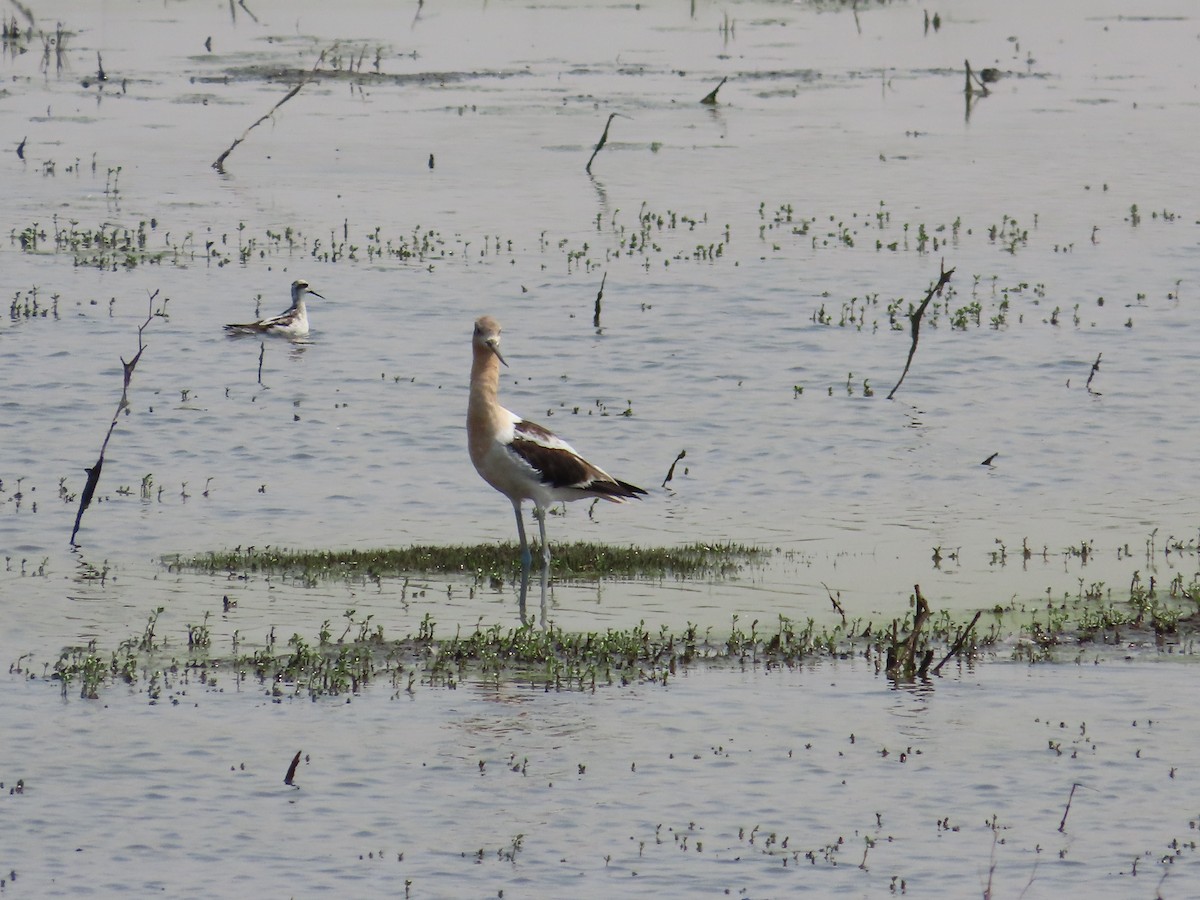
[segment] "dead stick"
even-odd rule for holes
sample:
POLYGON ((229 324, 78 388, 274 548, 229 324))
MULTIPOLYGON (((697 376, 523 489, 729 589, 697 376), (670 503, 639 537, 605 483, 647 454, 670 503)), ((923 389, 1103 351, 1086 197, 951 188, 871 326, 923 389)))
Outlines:
POLYGON ((968 60, 964 60, 966 79, 964 92, 969 96, 978 93, 983 96, 987 96, 990 93, 985 83, 980 76, 974 73, 968 60), (978 88, 974 87, 977 83, 978 88))
POLYGON ((121 397, 102 444, 96 463, 91 467, 85 467, 87 481, 81 495, 80 502, 70 540, 71 546, 76 546, 76 537, 80 527, 83 514, 91 505, 101 473, 106 449, 122 412, 129 408, 128 391, 135 368, 145 348, 143 337, 144 330, 154 318, 153 303, 158 291, 156 290, 149 298, 150 311, 146 320, 138 329, 138 351, 128 363, 121 357, 123 368, 123 385, 121 397))
POLYGON ((593 323, 595 328, 600 328, 601 304, 603 294, 604 286, 606 282, 607 273, 605 272, 595 301, 593 323))
POLYGON ((828 597, 834 609, 841 617, 843 626, 846 624, 846 616, 845 611, 838 599, 834 595, 828 585, 821 581, 823 587, 826 589, 828 597))
POLYGON ((931 649, 927 649, 922 656, 920 664, 917 670, 917 677, 925 680, 928 676, 928 670, 933 658, 935 652, 931 649))
POLYGON ((700 103, 707 105, 717 105, 717 94, 719 90, 727 81, 727 76, 722 78, 719 84, 709 93, 705 97, 701 99, 700 103))
POLYGON ((677 456, 670 466, 665 478, 661 486, 664 487, 673 479, 676 465, 680 461, 686 457, 686 449, 683 449, 677 456))
MULTIPOLYGON (((910 679, 918 670, 918 646, 920 642, 922 629, 929 614, 928 604, 920 591, 919 585, 914 585, 914 613, 911 633, 902 640, 899 636, 898 620, 893 619, 891 645, 888 652, 887 671, 889 675, 903 674, 910 679)), ((919 665, 922 678, 931 659, 931 651, 927 651, 919 665)))
POLYGON ((971 632, 981 616, 982 611, 977 611, 971 621, 959 636, 951 647, 947 654, 938 664, 933 670, 934 675, 939 674, 941 669, 949 660, 960 652, 965 642, 967 637, 971 632))
POLYGON ((325 59, 325 51, 322 51, 317 61, 308 75, 295 86, 266 113, 246 129, 242 136, 236 139, 211 165, 221 174, 225 173, 224 162, 236 147, 245 140, 253 129, 268 119, 285 103, 296 95, 313 77, 325 59))
POLYGON ((1096 360, 1092 365, 1090 373, 1086 383, 1086 388, 1089 393, 1096 394, 1097 392, 1092 391, 1091 384, 1094 378, 1099 371, 1102 353, 1099 353, 1096 360))
POLYGON ((18 9, 26 19, 31 29, 36 23, 32 12, 28 6, 18 0, 12 0, 13 5, 18 9))
POLYGON ((889 393, 887 399, 892 399, 902 383, 908 372, 914 357, 918 344, 920 323, 925 311, 933 296, 940 295, 945 285, 949 283, 955 269, 945 270, 943 260, 939 279, 930 289, 926 296, 915 311, 909 315, 911 326, 911 344, 906 363, 899 380, 889 393))
POLYGON ((1079 783, 1074 783, 1071 789, 1065 811, 1057 831, 1061 833, 1065 833, 1065 825, 1070 809, 1074 794, 1076 789, 1081 786, 1079 783))
POLYGON ((906 653, 910 666, 915 664, 917 657, 917 652, 921 631, 929 614, 928 604, 920 591, 919 585, 914 585, 915 611, 912 631, 907 640, 906 653))
POLYGON ((607 121, 603 132, 585 168, 585 172, 590 174, 591 166, 596 156, 605 145, 608 138, 609 129, 614 118, 620 114, 616 113, 611 113, 607 121))
POLYGON ((286 774, 284 781, 285 784, 290 786, 294 784, 294 778, 296 770, 301 759, 301 751, 297 751, 291 762, 286 774))

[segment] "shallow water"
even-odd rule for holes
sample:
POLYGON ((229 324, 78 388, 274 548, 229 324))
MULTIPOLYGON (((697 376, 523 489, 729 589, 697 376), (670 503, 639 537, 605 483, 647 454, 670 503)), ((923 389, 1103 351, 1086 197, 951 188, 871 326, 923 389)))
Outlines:
POLYGON ((350 701, 272 703, 257 689, 188 687, 156 706, 119 691, 102 703, 54 703, 53 688, 31 682, 6 689, 7 749, 0 759, 0 777, 9 788, 24 777, 24 793, 4 797, 9 826, 4 867, 15 866, 17 895, 263 894, 446 897, 481 896, 793 896, 979 896, 990 883, 995 896, 1190 896, 1199 878, 1195 845, 1194 723, 1190 711, 1174 701, 1199 689, 1195 666, 1114 663, 1067 668, 990 664, 940 680, 934 688, 896 689, 862 666, 844 663, 787 671, 692 671, 664 687, 644 686, 555 695, 516 686, 469 685, 390 698, 384 685, 350 701), (293 788, 282 782, 295 751, 304 752, 293 788))
MULTIPOLYGON (((749 622, 832 617, 826 585, 853 617, 901 616, 916 582, 935 608, 960 612, 1075 594, 1099 584, 1119 601, 1132 578, 1196 579, 1197 421, 1187 391, 1197 358, 1192 341, 1197 210, 1181 181, 1200 164, 1192 5, 1164 3, 960 3, 926 34, 921 10, 901 3, 851 12, 772 3, 477 5, 342 8, 321 4, 132 4, 39 7, 31 39, 6 45, 0 124, 25 155, 9 154, 4 269, 13 308, 0 326, 0 589, 7 611, 0 660, 32 654, 35 671, 70 644, 116 645, 161 607, 160 631, 176 644, 209 612, 215 646, 316 629, 351 608, 402 635, 430 614, 442 633, 481 621, 515 623, 514 590, 472 592, 469 581, 440 577, 357 586, 168 574, 159 557, 233 546, 358 547, 513 539, 510 507, 471 471, 462 434, 471 320, 487 311, 505 324, 506 405, 555 428, 613 473, 653 490, 647 502, 553 516, 550 537, 646 544, 731 540, 780 549, 771 561, 729 581, 556 584, 552 617, 566 629, 749 622), (322 292, 308 344, 226 339, 220 324, 281 310, 296 276, 322 292), (120 395, 121 372, 152 309, 142 354, 75 552, 67 544, 81 491, 120 395), (911 337, 889 324, 923 296, 942 263, 956 269, 950 296, 926 317, 912 370, 890 403, 911 337), (147 235, 130 254, 56 248, 54 231, 101 227, 147 235), (327 71, 246 136, 218 176, 209 165, 325 51, 327 71), (964 103, 962 59, 1005 72, 989 96, 964 103), (70 32, 60 61, 37 34, 58 21, 70 32), (588 176, 583 168, 610 112, 621 113, 588 176), (714 109, 696 102, 728 75, 714 109), (672 483, 659 488, 672 459, 687 449, 672 483), (603 278, 602 330, 591 313, 603 278)), ((105 780, 113 758, 79 760, 88 726, 142 731, 149 753, 167 754, 139 700, 55 705, 46 689, 14 681, 5 732, 59 726, 65 763, 105 780)), ((765 734, 784 727, 816 687, 714 673, 690 676, 730 716, 753 704, 765 734)), ((270 760, 269 799, 285 749, 264 746, 260 705, 211 695, 192 719, 173 709, 201 747, 222 729, 270 760)), ((640 702, 657 723, 692 715, 660 706, 677 688, 569 698, 522 695, 536 715, 640 702)), ((402 750, 413 733, 392 734, 397 705, 372 695, 347 707, 351 729, 376 727, 402 750)), ((560 884, 562 869, 531 871, 527 849, 514 866, 472 869, 524 893, 560 884)), ((1040 672, 987 698, 1042 696, 1066 709, 1076 686, 1040 672)), ((329 808, 356 822, 366 851, 392 820, 356 818, 362 785, 347 785, 329 808)), ((1120 669, 1136 699, 1181 667, 1120 669)), ((1124 897, 1118 862, 1072 875, 1124 897)), ((294 705, 276 711, 285 729, 342 707, 294 705)), ((196 827, 229 835, 227 810, 212 800, 196 827)), ((310 878, 370 878, 356 856, 310 878)), ((978 891, 991 831, 965 856, 978 891)), ((868 707, 896 695, 865 674, 858 686, 868 707)), ((731 802, 707 774, 689 786, 716 804, 731 802)), ((873 872, 868 883, 832 882, 818 891, 885 891, 873 872)), ((1132 841, 1113 808, 1100 842, 1132 841)), ((688 870, 697 891, 743 884, 688 870)), ((750 895, 793 890, 770 869, 750 895)), ((59 883, 88 887, 88 876, 64 862, 59 883)), ((459 696, 424 691, 423 702, 451 711, 459 696)), ((1130 721, 1142 700, 1110 697, 1130 721)), ((476 840, 457 837, 447 872, 476 840)), ((458 769, 429 786, 451 791, 458 769)), ((583 890, 611 891, 595 872, 583 890)), ((164 811, 190 801, 167 791, 164 811)))

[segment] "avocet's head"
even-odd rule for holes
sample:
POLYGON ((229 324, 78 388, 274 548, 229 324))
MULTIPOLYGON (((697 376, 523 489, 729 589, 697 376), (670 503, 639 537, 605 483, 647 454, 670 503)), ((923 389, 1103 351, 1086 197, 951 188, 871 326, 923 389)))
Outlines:
POLYGON ((322 299, 326 299, 324 297, 312 289, 307 281, 303 279, 296 279, 291 286, 291 295, 294 304, 299 301, 307 295, 311 295, 322 299))
POLYGON ((499 349, 500 341, 501 327, 497 321, 489 316, 482 316, 476 320, 473 337, 473 345, 479 352, 494 354, 502 364, 508 366, 499 349))

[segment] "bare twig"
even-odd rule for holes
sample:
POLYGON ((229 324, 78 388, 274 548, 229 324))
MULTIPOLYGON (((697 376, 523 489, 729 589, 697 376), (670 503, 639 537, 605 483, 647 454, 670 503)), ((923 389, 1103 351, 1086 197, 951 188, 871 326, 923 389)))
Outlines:
POLYGON ((608 137, 609 129, 614 118, 621 114, 618 113, 610 113, 603 132, 585 168, 585 172, 590 173, 592 163, 599 152, 606 144, 608 137))
POLYGON ((79 530, 83 514, 91 504, 98 484, 104 460, 106 449, 122 412, 129 408, 128 391, 134 371, 146 346, 143 340, 143 333, 155 316, 153 309, 153 303, 158 294, 157 289, 149 298, 150 309, 146 320, 138 329, 138 351, 130 361, 126 362, 122 356, 123 374, 123 385, 121 397, 101 447, 96 463, 90 468, 84 468, 87 475, 87 481, 81 495, 80 503, 70 540, 71 546, 77 546, 75 539, 79 530))
POLYGON ((909 315, 911 326, 911 344, 906 363, 899 380, 889 393, 887 399, 892 399, 899 388, 908 372, 918 345, 920 323, 927 307, 933 297, 941 294, 944 287, 948 284, 955 269, 945 270, 943 259, 939 279, 930 289, 926 296, 914 312, 909 315))
POLYGON ((1086 388, 1089 394, 1093 394, 1099 396, 1101 392, 1093 391, 1091 385, 1094 378, 1099 372, 1102 353, 1100 353, 1092 365, 1090 373, 1086 383, 1086 388))
POLYGON ((291 762, 286 774, 284 781, 285 784, 290 786, 294 785, 294 777, 299 763, 301 759, 301 751, 297 751, 291 762))
POLYGON ((253 129, 271 117, 281 106, 296 95, 313 77, 324 61, 326 51, 322 51, 317 61, 308 75, 297 84, 266 113, 257 120, 218 157, 211 165, 221 174, 225 173, 224 163, 227 158, 237 146, 245 140, 253 129))
POLYGON ((706 105, 717 105, 717 94, 719 90, 727 81, 727 76, 722 78, 719 84, 699 102, 706 105))
POLYGON ((960 634, 944 658, 932 670, 934 675, 938 675, 943 666, 953 657, 959 654, 969 634, 971 633, 982 614, 982 611, 977 611, 969 624, 960 634))
POLYGON ((829 599, 834 609, 841 617, 843 626, 846 624, 846 615, 844 609, 838 599, 834 595, 830 588, 822 581, 822 586, 826 589, 829 599))
POLYGON ((964 93, 970 95, 978 93, 985 97, 990 93, 983 79, 974 73, 971 67, 969 60, 964 61, 966 75, 964 93))
POLYGON ((603 295, 604 286, 606 282, 607 273, 605 272, 602 278, 602 282, 599 289, 596 297, 594 309, 593 325, 596 329, 600 327, 601 306, 603 295))
POLYGON ((898 631, 898 624, 893 621, 893 631, 892 644, 888 652, 887 671, 890 676, 895 677, 913 678, 914 676, 925 677, 929 664, 932 659, 932 650, 925 650, 918 663, 918 651, 922 638, 923 627, 930 614, 928 603, 920 592, 919 585, 914 585, 914 612, 912 628, 907 637, 900 639, 898 631))
POLYGON ((31 28, 35 26, 35 18, 30 8, 19 0, 11 0, 12 3, 27 21, 31 28))
POLYGON ((1076 789, 1082 786, 1080 783, 1073 783, 1064 814, 1060 822, 1058 829, 1059 833, 1065 833, 1065 825, 1070 809, 1074 794, 1076 789))
POLYGON ((998 843, 999 833, 993 828, 993 841, 990 858, 990 863, 988 871, 988 878, 987 883, 983 892, 983 900, 992 900, 992 892, 994 876, 997 864, 996 859, 996 850, 998 843))
POLYGON ((685 449, 680 451, 680 452, 670 466, 665 478, 661 486, 664 487, 673 479, 675 470, 677 463, 686 457, 686 449, 685 449))

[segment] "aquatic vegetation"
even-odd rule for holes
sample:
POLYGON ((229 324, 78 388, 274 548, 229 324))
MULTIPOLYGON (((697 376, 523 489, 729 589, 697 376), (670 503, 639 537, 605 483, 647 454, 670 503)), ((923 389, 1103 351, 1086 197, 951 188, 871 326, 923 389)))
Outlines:
MULTIPOLYGON (((94 641, 83 647, 67 647, 42 676, 60 682, 64 698, 77 684, 81 699, 97 699, 102 689, 121 683, 135 686, 154 702, 195 682, 210 688, 231 677, 241 686, 253 682, 276 700, 289 696, 315 698, 353 694, 369 683, 390 684, 397 693, 411 693, 418 685, 455 687, 464 678, 523 683, 545 690, 595 690, 604 685, 643 683, 664 684, 690 665, 793 666, 815 657, 859 653, 882 667, 884 633, 856 622, 819 630, 811 619, 802 625, 782 616, 774 629, 760 631, 757 620, 745 631, 735 616, 729 636, 719 638, 690 624, 678 635, 664 627, 653 633, 644 626, 574 634, 557 628, 482 626, 444 638, 436 637, 436 622, 427 613, 415 633, 398 639, 385 636, 383 628, 349 610, 346 629, 336 640, 328 621, 313 639, 294 633, 282 647, 272 632, 266 644, 251 651, 237 633, 227 655, 214 648, 206 625, 188 625, 186 638, 173 643, 158 633, 159 608, 151 614, 142 633, 125 640, 112 652, 99 651, 94 641)), ((10 671, 36 677, 29 662, 22 659, 10 671)), ((921 634, 935 639, 936 627, 921 634)))
POLYGON ((60 319, 59 306, 60 294, 55 293, 50 296, 50 302, 48 306, 39 297, 40 289, 35 285, 27 291, 16 291, 11 302, 9 311, 10 319, 14 322, 40 318, 52 318, 56 321, 60 319))
MULTIPOLYGON (((443 572, 473 575, 479 581, 513 575, 519 564, 519 547, 513 543, 446 546, 415 545, 403 548, 356 550, 292 550, 268 547, 243 547, 188 556, 174 555, 163 560, 170 570, 214 573, 287 574, 310 580, 321 578, 365 578, 369 580, 415 573, 443 572)), ((586 542, 555 544, 551 570, 555 579, 564 580, 613 577, 636 578, 666 578, 729 577, 746 565, 766 558, 773 551, 732 543, 692 544, 675 547, 624 547, 586 542)))
POLYGON ((194 258, 194 248, 190 251, 184 244, 155 249, 150 246, 150 237, 156 226, 155 220, 139 222, 136 227, 122 226, 107 221, 91 228, 73 220, 61 225, 56 214, 52 219, 52 229, 48 231, 40 222, 34 222, 20 229, 11 229, 10 241, 24 253, 37 254, 73 253, 75 266, 100 268, 104 270, 131 269, 141 265, 168 262, 180 263, 194 258))
MULTIPOLYGON (((424 687, 454 687, 463 680, 516 683, 543 690, 596 690, 605 686, 636 683, 666 684, 690 666, 792 667, 820 659, 860 658, 897 683, 927 681, 954 659, 960 665, 1005 654, 1030 662, 1048 661, 1092 647, 1179 649, 1184 653, 1200 623, 1200 574, 1187 581, 1179 574, 1165 592, 1134 574, 1127 599, 1119 602, 1105 584, 1081 581, 1074 596, 978 611, 964 622, 944 610, 932 611, 916 585, 905 617, 877 622, 848 617, 835 596, 829 597, 841 620, 830 626, 783 616, 769 626, 734 615, 727 633, 688 624, 679 632, 664 626, 653 632, 642 623, 631 628, 571 633, 551 623, 545 628, 482 623, 443 637, 429 612, 407 636, 392 636, 371 616, 346 609, 341 634, 327 619, 312 638, 298 633, 281 642, 272 630, 263 644, 252 648, 236 630, 227 651, 217 646, 206 614, 200 624, 187 623, 181 636, 163 632, 160 607, 151 612, 143 629, 106 653, 95 645, 67 648, 39 676, 60 682, 64 697, 77 687, 82 699, 96 699, 104 689, 123 683, 145 693, 153 703, 194 683, 213 689, 232 677, 240 689, 253 683, 277 701, 287 697, 321 698, 353 694, 369 684, 389 685, 399 695, 424 687)), ((345 577, 383 566, 382 557, 360 553, 296 554, 250 548, 225 558, 212 553, 197 564, 201 571, 220 571, 233 560, 238 571, 296 572, 299 565, 328 577, 345 577)), ((454 567, 487 564, 474 548, 415 548, 390 559, 454 567)), ((9 667, 11 672, 37 678, 31 659, 24 657, 9 667)), ((1195 543, 1179 540, 1168 544, 1168 553, 1195 554, 1195 543)), ((627 576, 635 559, 615 553, 627 576)), ((595 563, 595 545, 574 545, 586 549, 584 559, 595 563)), ((714 548, 684 548, 702 557, 714 548)), ((711 573, 712 559, 701 565, 711 573)))
POLYGON ((998 226, 994 224, 988 228, 988 240, 994 244, 998 244, 1007 252, 1014 255, 1018 248, 1028 247, 1029 231, 1021 226, 1016 218, 1005 214, 998 226))
MULTIPOLYGON (((415 225, 410 233, 387 237, 379 225, 353 237, 348 220, 320 231, 323 236, 313 236, 299 227, 267 228, 260 234, 248 234, 245 222, 225 231, 214 225, 199 232, 166 227, 156 216, 133 225, 121 225, 108 221, 93 227, 72 219, 64 223, 55 214, 49 229, 39 221, 10 230, 10 243, 24 253, 34 255, 71 254, 75 266, 109 271, 130 270, 142 265, 186 266, 203 263, 220 267, 301 255, 322 263, 391 261, 428 265, 448 259, 465 257, 473 243, 487 256, 513 253, 513 241, 490 235, 476 241, 457 236, 447 240, 439 230, 415 225)), ((10 313, 13 318, 45 314, 31 302, 35 294, 27 302, 15 297, 10 313)))

